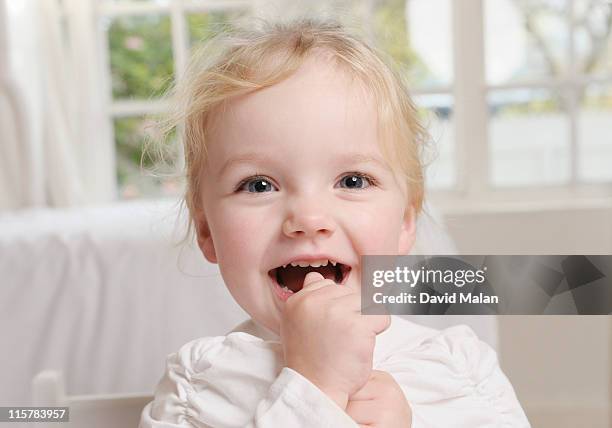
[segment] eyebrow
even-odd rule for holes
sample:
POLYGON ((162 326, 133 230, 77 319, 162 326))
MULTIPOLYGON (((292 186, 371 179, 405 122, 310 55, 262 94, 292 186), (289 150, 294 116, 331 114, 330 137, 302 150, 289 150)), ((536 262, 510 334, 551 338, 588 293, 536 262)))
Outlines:
POLYGON ((362 164, 373 163, 384 169, 389 169, 388 165, 383 160, 376 156, 369 155, 360 153, 348 153, 340 156, 339 159, 338 164, 362 164))
MULTIPOLYGON (((375 164, 384 169, 389 171, 389 165, 381 159, 379 157, 360 153, 348 153, 340 155, 335 163, 336 165, 355 164, 375 164)), ((227 160, 221 168, 219 174, 220 177, 233 166, 244 163, 274 163, 275 159, 269 156, 254 152, 252 153, 247 153, 233 157, 227 160)))
POLYGON ((228 170, 233 166, 238 164, 245 163, 257 163, 274 162, 274 159, 268 156, 258 153, 255 152, 251 153, 246 153, 241 155, 235 156, 227 160, 221 168, 219 172, 219 176, 221 176, 228 170))

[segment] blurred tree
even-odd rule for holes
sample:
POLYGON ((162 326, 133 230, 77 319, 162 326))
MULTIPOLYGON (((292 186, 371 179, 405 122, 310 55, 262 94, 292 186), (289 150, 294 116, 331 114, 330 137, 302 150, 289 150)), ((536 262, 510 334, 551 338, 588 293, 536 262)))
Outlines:
POLYGON ((201 13, 192 13, 187 15, 187 24, 189 35, 190 47, 205 42, 218 32, 225 29, 231 29, 232 23, 244 18, 246 11, 239 9, 225 11, 213 11, 201 13))
POLYGON ((373 23, 377 46, 392 57, 408 75, 409 81, 415 86, 427 86, 439 83, 436 78, 412 47, 409 36, 406 7, 410 5, 408 0, 374 0, 373 23))
POLYGON ((174 168, 178 153, 178 147, 176 143, 176 136, 174 132, 163 142, 155 117, 131 117, 119 118, 114 121, 117 153, 117 176, 123 198, 150 196, 159 196, 170 188, 180 191, 180 177, 178 177, 174 168), (147 150, 143 153, 145 146, 150 143, 147 150))
MULTIPOLYGON (((174 66, 172 53, 170 19, 165 15, 153 15, 149 16, 125 17, 114 20, 108 30, 113 99, 148 99, 161 97, 171 84, 174 66)), ((137 197, 159 195, 162 179, 146 175, 155 163, 147 156, 143 156, 144 144, 147 137, 147 130, 153 127, 152 121, 139 117, 125 117, 114 120, 117 161, 117 177, 122 197, 137 197)))
POLYGON ((170 20, 168 16, 154 15, 150 16, 125 17, 114 20, 108 31, 109 41, 113 96, 116 99, 134 98, 147 99, 161 96, 168 88, 172 80, 173 72, 173 63, 170 20))
MULTIPOLYGON (((591 74, 599 68, 608 57, 612 48, 612 41, 610 37, 612 33, 612 2, 601 0, 584 0, 575 3, 583 6, 574 8, 578 16, 575 17, 575 31, 587 37, 586 46, 582 47, 580 61, 576 64, 578 71, 584 74, 591 74)), ((559 76, 564 68, 558 59, 553 55, 550 40, 547 36, 545 27, 539 24, 543 16, 547 15, 563 21, 567 21, 567 9, 571 6, 571 2, 555 0, 517 0, 516 5, 522 16, 525 28, 529 35, 534 41, 545 60, 552 76, 559 76)), ((606 70, 610 74, 612 69, 606 70)))
MULTIPOLYGON (((576 35, 581 37, 582 41, 578 49, 578 37, 573 41, 576 45, 576 60, 573 65, 578 73, 584 75, 601 74, 612 75, 612 2, 603 0, 581 0, 576 2, 574 22, 576 35)), ((548 29, 542 23, 544 17, 551 17, 568 25, 567 18, 567 12, 572 3, 564 0, 516 0, 515 4, 523 19, 525 29, 537 48, 539 53, 544 60, 550 76, 559 77, 565 72, 564 64, 566 60, 565 55, 559 56, 554 54, 553 42, 547 33, 548 29)), ((556 96, 556 104, 561 105, 563 110, 567 110, 567 99, 559 92, 556 96)), ((590 102, 586 99, 586 87, 579 87, 578 92, 578 102, 590 102)), ((607 106, 612 108, 612 98, 607 97, 607 106)))

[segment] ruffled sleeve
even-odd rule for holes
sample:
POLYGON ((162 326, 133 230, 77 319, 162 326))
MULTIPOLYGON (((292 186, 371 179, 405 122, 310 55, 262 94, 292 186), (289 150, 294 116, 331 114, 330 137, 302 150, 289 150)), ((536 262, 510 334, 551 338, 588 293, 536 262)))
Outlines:
POLYGON ((327 396, 308 380, 295 371, 281 366, 282 349, 280 343, 272 342, 241 332, 236 332, 226 336, 212 337, 195 340, 185 345, 176 353, 168 357, 165 373, 157 388, 154 400, 145 407, 141 415, 140 428, 180 427, 272 427, 283 426, 356 428, 355 422, 327 396))
POLYGON ((479 339, 471 329, 465 326, 456 326, 430 336, 415 347, 395 351, 379 364, 378 369, 388 371, 401 386, 412 408, 413 418, 412 428, 446 427, 450 426, 458 428, 497 427, 529 427, 530 425, 515 394, 512 386, 500 368, 495 351, 479 339))

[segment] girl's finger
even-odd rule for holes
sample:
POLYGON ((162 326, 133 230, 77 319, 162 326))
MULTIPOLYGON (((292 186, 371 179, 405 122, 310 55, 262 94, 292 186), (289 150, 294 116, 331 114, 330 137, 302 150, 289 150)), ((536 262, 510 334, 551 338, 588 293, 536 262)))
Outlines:
POLYGON ((333 280, 327 280, 319 273, 314 271, 307 273, 304 279, 304 284, 302 289, 299 293, 311 292, 321 288, 329 286, 333 284, 333 280))
MULTIPOLYGON (((391 316, 384 314, 382 315, 362 315, 361 320, 363 322, 368 326, 373 333, 379 334, 385 331, 391 325, 391 316)), ((361 313, 362 308, 361 295, 357 293, 351 293, 349 294, 345 294, 335 298, 338 304, 354 313, 361 313)))
POLYGON ((325 279, 321 273, 314 271, 307 273, 304 278, 303 288, 305 289, 310 286, 320 281, 325 279))
POLYGON ((348 294, 343 294, 335 298, 338 304, 348 309, 352 312, 361 313, 361 298, 359 294, 355 293, 350 293, 348 294))

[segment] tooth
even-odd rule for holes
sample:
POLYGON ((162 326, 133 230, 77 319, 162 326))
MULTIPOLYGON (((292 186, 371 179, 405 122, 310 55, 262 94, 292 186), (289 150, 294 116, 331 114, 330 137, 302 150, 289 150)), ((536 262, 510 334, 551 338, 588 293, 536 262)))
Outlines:
POLYGON ((331 260, 331 264, 335 267, 337 263, 338 262, 332 261, 331 260))
POLYGON ((321 266, 327 266, 328 264, 328 260, 324 260, 321 264, 321 266))
POLYGON ((314 267, 318 267, 322 265, 318 262, 313 262, 309 264, 311 265, 309 266, 314 267))
POLYGON ((285 264, 284 263, 283 268, 286 268, 287 264, 285 264))
POLYGON ((291 262, 291 264, 290 262, 291 266, 295 267, 299 265, 298 264, 297 262, 291 262))
POLYGON ((308 267, 309 265, 309 263, 307 262, 300 262, 297 264, 301 267, 308 267))

